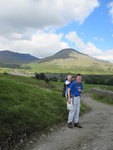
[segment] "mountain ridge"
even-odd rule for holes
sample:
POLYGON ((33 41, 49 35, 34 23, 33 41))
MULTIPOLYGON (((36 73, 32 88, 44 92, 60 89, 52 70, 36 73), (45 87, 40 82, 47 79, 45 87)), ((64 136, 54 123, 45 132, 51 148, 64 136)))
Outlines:
POLYGON ((8 64, 16 64, 21 63, 19 64, 24 63, 28 63, 32 62, 36 60, 38 60, 38 58, 33 56, 29 54, 15 52, 8 50, 1 50, 0 53, 0 63, 6 64, 10 63, 8 64))

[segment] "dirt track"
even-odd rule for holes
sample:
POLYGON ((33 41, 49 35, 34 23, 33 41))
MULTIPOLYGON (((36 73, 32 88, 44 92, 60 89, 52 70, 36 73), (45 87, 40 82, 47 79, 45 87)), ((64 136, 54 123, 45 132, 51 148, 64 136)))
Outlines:
POLYGON ((36 140, 37 141, 28 148, 27 146, 27 150, 113 150, 113 106, 112 106, 105 104, 100 103, 93 100, 87 95, 89 94, 84 94, 82 99, 92 108, 92 111, 87 114, 86 114, 80 118, 80 122, 83 126, 82 130, 77 128, 69 129, 66 123, 64 126, 57 130, 50 133, 46 136, 36 140))

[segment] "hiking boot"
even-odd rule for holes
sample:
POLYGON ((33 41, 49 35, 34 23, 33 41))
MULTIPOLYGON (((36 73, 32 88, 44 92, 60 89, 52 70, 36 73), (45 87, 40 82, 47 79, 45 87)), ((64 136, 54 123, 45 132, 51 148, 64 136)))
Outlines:
POLYGON ((68 127, 71 128, 73 128, 72 122, 70 122, 69 124, 68 122, 68 127))
POLYGON ((82 128, 82 127, 79 123, 78 121, 78 123, 74 123, 74 127, 82 128))

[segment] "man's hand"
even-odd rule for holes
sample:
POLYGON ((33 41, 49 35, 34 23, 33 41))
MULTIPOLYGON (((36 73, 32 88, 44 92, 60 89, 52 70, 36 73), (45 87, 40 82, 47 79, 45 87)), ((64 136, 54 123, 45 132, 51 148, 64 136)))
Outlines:
POLYGON ((71 98, 68 98, 68 102, 70 105, 71 101, 71 98))
POLYGON ((79 88, 78 91, 81 92, 83 91, 79 88))

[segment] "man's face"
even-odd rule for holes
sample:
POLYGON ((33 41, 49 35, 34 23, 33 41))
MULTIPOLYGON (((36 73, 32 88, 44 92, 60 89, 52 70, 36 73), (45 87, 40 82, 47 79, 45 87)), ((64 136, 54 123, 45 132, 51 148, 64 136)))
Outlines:
POLYGON ((81 82, 82 78, 82 76, 77 76, 76 79, 77 82, 81 82))

